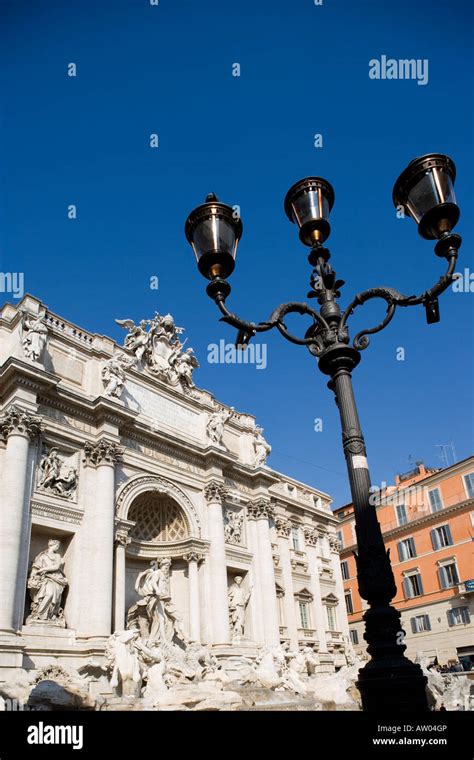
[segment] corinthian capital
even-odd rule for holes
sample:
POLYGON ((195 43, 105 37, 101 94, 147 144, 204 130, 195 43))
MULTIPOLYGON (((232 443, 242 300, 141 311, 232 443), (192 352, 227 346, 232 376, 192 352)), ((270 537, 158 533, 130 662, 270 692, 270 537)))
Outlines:
POLYGON ((24 436, 32 440, 42 431, 43 427, 41 417, 32 414, 26 410, 16 405, 12 405, 6 412, 1 415, 0 420, 0 432, 3 437, 7 438, 12 434, 24 436))
POLYGON ((130 544, 132 539, 127 534, 123 533, 116 533, 115 538, 115 545, 118 546, 125 548, 130 544))
POLYGON ((119 459, 125 450, 114 442, 107 439, 102 439, 97 444, 93 444, 86 442, 84 446, 84 462, 88 465, 97 466, 105 464, 114 465, 119 459))
POLYGON ((204 489, 204 494, 208 504, 213 503, 221 503, 227 498, 228 490, 223 483, 213 480, 206 485, 204 489))
POLYGON ((317 529, 313 528, 310 526, 304 526, 303 531, 305 539, 306 544, 310 546, 316 546, 318 539, 318 533, 317 529))
POLYGON ((329 534, 328 538, 331 552, 335 553, 339 553, 341 550, 341 543, 337 537, 338 536, 332 535, 334 534, 329 534))
POLYGON ((268 519, 274 515, 274 508, 269 499, 264 498, 260 498, 252 503, 247 508, 249 517, 252 519, 268 519))
POLYGON ((290 537, 291 528, 291 524, 289 520, 278 515, 275 519, 275 524, 278 536, 286 538, 290 537))
POLYGON ((183 555, 183 559, 188 562, 188 563, 193 561, 198 563, 200 562, 204 559, 204 555, 203 554, 196 551, 190 551, 183 555))

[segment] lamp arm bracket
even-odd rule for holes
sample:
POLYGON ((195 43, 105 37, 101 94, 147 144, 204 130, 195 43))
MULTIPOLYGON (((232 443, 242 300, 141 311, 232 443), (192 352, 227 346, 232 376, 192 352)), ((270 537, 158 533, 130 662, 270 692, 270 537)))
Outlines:
POLYGON ((387 286, 382 286, 371 288, 356 295, 354 299, 345 310, 342 315, 339 329, 340 333, 357 306, 362 305, 368 301, 377 298, 385 300, 387 304, 387 313, 382 322, 372 328, 361 331, 354 337, 353 346, 358 350, 363 350, 368 347, 370 342, 368 335, 374 334, 384 329, 393 318, 397 306, 405 307, 428 303, 434 300, 449 287, 456 277, 454 273, 457 257, 457 250, 451 249, 448 254, 448 267, 446 273, 440 277, 433 287, 419 295, 406 296, 394 288, 387 286))
POLYGON ((235 314, 229 311, 225 304, 225 299, 220 296, 214 299, 218 307, 224 316, 220 320, 237 328, 245 339, 245 344, 254 335, 259 332, 264 332, 276 327, 283 336, 291 342, 300 345, 313 345, 316 341, 314 336, 299 338, 289 332, 283 320, 286 315, 290 313, 297 313, 303 315, 308 315, 312 317, 315 323, 324 329, 329 331, 330 327, 324 318, 305 303, 293 302, 282 304, 275 308, 267 321, 256 323, 243 320, 235 314))

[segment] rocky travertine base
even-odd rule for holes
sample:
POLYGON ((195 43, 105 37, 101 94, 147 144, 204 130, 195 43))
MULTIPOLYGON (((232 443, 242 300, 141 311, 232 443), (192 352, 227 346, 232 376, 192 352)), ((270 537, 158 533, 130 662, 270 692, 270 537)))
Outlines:
MULTIPOLYGON (((72 669, 57 665, 51 665, 34 672, 23 673, 9 683, 0 685, 0 710, 23 709, 46 711, 77 710, 118 711, 329 711, 360 710, 360 697, 355 684, 362 663, 358 662, 333 674, 318 674, 305 679, 295 680, 293 689, 288 674, 270 684, 272 674, 265 670, 255 677, 255 670, 244 671, 238 678, 223 680, 219 672, 219 679, 186 681, 166 687, 160 678, 154 678, 152 668, 139 696, 118 696, 114 694, 107 679, 94 669, 82 674, 72 669)), ((461 675, 447 677, 423 668, 427 676, 430 702, 436 710, 443 704, 447 710, 470 709, 465 707, 471 683, 467 676, 461 675)))

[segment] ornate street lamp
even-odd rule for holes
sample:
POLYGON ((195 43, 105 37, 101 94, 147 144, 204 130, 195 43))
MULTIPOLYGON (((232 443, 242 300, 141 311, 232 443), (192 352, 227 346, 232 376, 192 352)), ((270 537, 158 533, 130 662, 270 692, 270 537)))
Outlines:
POLYGON ((369 336, 386 328, 398 308, 424 304, 428 324, 439 321, 438 296, 452 284, 461 237, 452 232, 460 216, 454 195, 455 165, 449 157, 438 154, 428 154, 411 162, 395 183, 393 198, 396 207, 401 207, 418 225, 420 235, 427 239, 436 239, 435 253, 447 261, 447 271, 430 289, 417 296, 407 296, 390 287, 376 287, 359 293, 342 313, 337 301, 343 284, 329 263, 330 253, 323 245, 330 233, 329 216, 334 200, 334 191, 328 182, 318 177, 309 177, 295 184, 285 198, 285 212, 298 227, 301 241, 311 249, 308 258, 313 268, 309 298, 316 298, 320 307, 317 312, 305 303, 293 302, 279 305, 266 321, 257 323, 245 321, 229 311, 224 303, 232 290, 226 279, 234 268, 236 245, 242 234, 242 226, 230 207, 218 202, 213 194, 190 215, 186 223, 186 235, 194 250, 201 273, 210 280, 206 290, 223 314, 222 320, 238 329, 237 346, 244 348, 255 334, 275 328, 292 343, 305 346, 318 361, 319 369, 331 378, 327 386, 334 392, 341 420, 342 438, 354 508, 358 551, 356 555, 359 593, 370 605, 364 616, 370 661, 359 671, 358 683, 364 711, 377 711, 381 709, 395 713, 427 710, 426 679, 419 666, 406 658, 399 612, 389 604, 397 592, 388 552, 385 548, 375 508, 370 502, 371 486, 364 442, 353 392, 351 374, 361 359, 361 351, 369 346, 369 336), (350 343, 347 321, 357 307, 377 297, 387 303, 386 315, 380 324, 359 332, 350 343), (284 318, 289 312, 307 315, 313 320, 303 337, 296 337, 288 331, 284 318))

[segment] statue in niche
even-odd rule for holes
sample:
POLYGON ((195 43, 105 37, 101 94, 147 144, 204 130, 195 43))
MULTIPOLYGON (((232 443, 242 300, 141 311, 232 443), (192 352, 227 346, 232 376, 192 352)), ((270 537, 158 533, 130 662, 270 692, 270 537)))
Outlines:
POLYGON ((101 373, 105 396, 110 397, 120 398, 125 382, 125 374, 124 370, 128 368, 134 364, 135 360, 131 359, 120 354, 116 354, 104 364, 102 368, 101 373))
POLYGON ((255 459, 254 464, 255 468, 265 465, 268 456, 271 452, 272 448, 268 443, 263 436, 263 428, 257 426, 254 431, 254 437, 253 444, 255 455, 255 459))
POLYGON ((225 511, 225 520, 226 520, 224 528, 225 539, 226 543, 241 545, 242 541, 243 512, 238 513, 231 509, 225 511))
POLYGON ((245 612, 251 595, 252 587, 247 590, 242 587, 243 577, 238 575, 234 577, 234 582, 229 589, 228 598, 229 613, 232 638, 243 637, 244 633, 245 616, 245 612))
POLYGON ((184 630, 181 615, 172 602, 170 588, 170 579, 171 559, 166 558, 152 561, 148 569, 139 574, 135 586, 135 590, 141 598, 129 609, 127 617, 127 628, 139 628, 142 639, 147 642, 147 646, 170 645, 175 637, 184 644, 188 644, 189 640, 184 630))
POLYGON ((39 464, 38 490, 49 491, 55 495, 71 499, 77 487, 77 470, 67 465, 63 459, 59 456, 57 447, 52 447, 49 452, 43 456, 39 464))
POLYGON ((28 624, 41 622, 65 627, 64 613, 61 607, 61 601, 64 590, 69 583, 63 572, 64 562, 59 552, 61 542, 52 538, 48 543, 48 548, 37 555, 34 560, 27 585, 32 601, 29 615, 26 622, 28 624))
POLYGON ((37 362, 40 360, 47 341, 48 331, 47 327, 44 323, 46 313, 44 312, 37 316, 31 316, 25 312, 22 316, 21 329, 21 341, 24 354, 27 358, 37 362))
POLYGON ((234 414, 234 408, 226 409, 223 407, 217 407, 217 409, 209 415, 206 428, 207 435, 213 444, 219 445, 223 445, 222 442, 225 424, 234 414))

